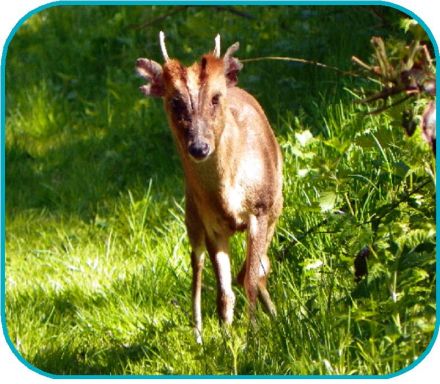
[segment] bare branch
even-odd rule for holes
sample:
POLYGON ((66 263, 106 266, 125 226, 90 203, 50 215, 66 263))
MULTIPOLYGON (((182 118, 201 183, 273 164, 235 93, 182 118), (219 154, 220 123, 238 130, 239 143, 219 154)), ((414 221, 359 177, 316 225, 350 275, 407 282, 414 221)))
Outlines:
MULTIPOLYGON (((239 60, 244 63, 247 62, 253 62, 270 60, 296 62, 305 64, 309 64, 324 68, 333 70, 342 74, 354 77, 365 78, 365 77, 356 73, 342 70, 336 67, 324 64, 316 61, 290 57, 269 56, 265 57, 261 57, 245 59, 239 60)), ((230 49, 233 47, 232 45, 230 49)))

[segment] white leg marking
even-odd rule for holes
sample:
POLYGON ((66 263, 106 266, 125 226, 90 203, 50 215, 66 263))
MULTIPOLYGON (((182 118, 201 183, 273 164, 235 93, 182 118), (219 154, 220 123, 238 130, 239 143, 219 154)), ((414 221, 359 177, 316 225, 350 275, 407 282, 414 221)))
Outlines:
POLYGON ((269 261, 266 256, 265 258, 260 258, 259 262, 260 266, 259 271, 259 278, 262 278, 268 275, 270 266, 269 261))
POLYGON ((197 344, 202 344, 202 325, 201 302, 201 288, 202 272, 204 260, 204 253, 199 250, 194 250, 194 260, 192 260, 193 266, 193 298, 193 310, 194 332, 197 344))
POLYGON ((219 278, 219 283, 222 297, 224 300, 225 307, 223 309, 223 313, 224 319, 227 324, 232 323, 233 319, 233 315, 235 299, 235 296, 232 290, 232 283, 230 262, 228 254, 221 251, 215 254, 215 262, 217 266, 218 270, 219 278))

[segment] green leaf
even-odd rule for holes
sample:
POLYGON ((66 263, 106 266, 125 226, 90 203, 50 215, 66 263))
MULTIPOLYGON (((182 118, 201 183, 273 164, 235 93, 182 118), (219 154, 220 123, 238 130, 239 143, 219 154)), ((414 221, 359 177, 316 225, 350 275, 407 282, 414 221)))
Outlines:
POLYGON ((313 134, 308 130, 306 130, 300 133, 295 133, 295 137, 299 144, 304 147, 305 146, 310 143, 313 138, 313 134))
POLYGON ((322 212, 328 212, 332 210, 335 206, 337 196, 335 192, 331 191, 327 191, 322 193, 319 200, 319 205, 321 209, 322 212))
POLYGON ((406 163, 402 161, 399 161, 393 164, 393 171, 395 175, 402 179, 405 177, 410 169, 410 168, 406 163))
POLYGON ((337 151, 341 154, 343 154, 347 151, 351 144, 351 141, 346 140, 342 140, 339 138, 335 137, 333 138, 325 141, 325 144, 329 146, 337 151))

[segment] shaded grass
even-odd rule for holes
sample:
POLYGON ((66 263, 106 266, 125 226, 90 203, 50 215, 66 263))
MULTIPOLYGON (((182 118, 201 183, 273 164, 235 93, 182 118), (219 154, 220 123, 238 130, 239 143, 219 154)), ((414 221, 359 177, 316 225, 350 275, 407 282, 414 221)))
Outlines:
MULTIPOLYGON (((216 316, 213 271, 206 267, 203 296, 204 346, 196 346, 191 330, 189 249, 183 221, 183 176, 159 100, 141 99, 132 70, 138 55, 158 59, 157 29, 166 29, 174 54, 186 61, 202 53, 218 30, 223 31, 225 43, 242 42, 240 58, 277 54, 310 58, 346 69, 351 55, 368 56, 370 34, 402 36, 393 26, 401 14, 385 7, 238 7, 251 18, 245 20, 222 9, 213 14, 209 8, 189 7, 162 19, 173 7, 55 7, 32 17, 22 26, 9 47, 7 61, 6 181, 6 315, 8 335, 23 357, 41 370, 59 374, 217 374, 234 375, 389 374, 407 366, 419 357, 428 344, 435 326, 435 163, 420 137, 405 138, 389 116, 365 116, 345 89, 369 85, 313 67, 278 63, 247 64, 240 83, 258 97, 267 112, 283 150, 285 207, 271 249, 273 271, 269 284, 279 315, 273 322, 260 312, 256 330, 249 326, 244 295, 237 287, 236 321, 230 329, 220 328, 216 316), (370 249, 369 274, 358 283, 354 282, 353 260, 364 247, 370 249), (144 30, 132 27, 150 19, 154 25, 144 30)), ((235 275, 241 264, 245 248, 243 235, 234 238, 231 245, 235 275)))

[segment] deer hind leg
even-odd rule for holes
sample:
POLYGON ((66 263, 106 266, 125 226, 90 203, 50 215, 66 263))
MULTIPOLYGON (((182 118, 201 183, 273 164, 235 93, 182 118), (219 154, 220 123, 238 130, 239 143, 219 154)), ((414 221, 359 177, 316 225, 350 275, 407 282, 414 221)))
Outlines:
POLYGON ((250 215, 249 222, 247 246, 247 255, 246 260, 237 278, 238 283, 243 285, 248 299, 251 316, 253 316, 255 309, 257 296, 261 302, 265 311, 274 316, 276 315, 276 310, 266 286, 268 277, 270 270, 270 262, 267 256, 267 249, 274 231, 274 224, 269 225, 267 216, 258 216, 250 215))
POLYGON ((217 281, 217 309, 219 317, 225 324, 231 324, 233 320, 233 316, 235 300, 235 295, 232 290, 230 261, 228 253, 228 239, 225 238, 213 240, 211 239, 207 239, 207 249, 214 268, 217 281))
POLYGON ((266 312, 273 316, 277 314, 275 306, 272 301, 269 293, 267 289, 267 279, 270 272, 270 261, 267 255, 267 250, 272 239, 275 227, 275 222, 270 224, 267 231, 266 240, 266 250, 261 258, 260 267, 260 272, 258 285, 259 291, 259 298, 266 312))

